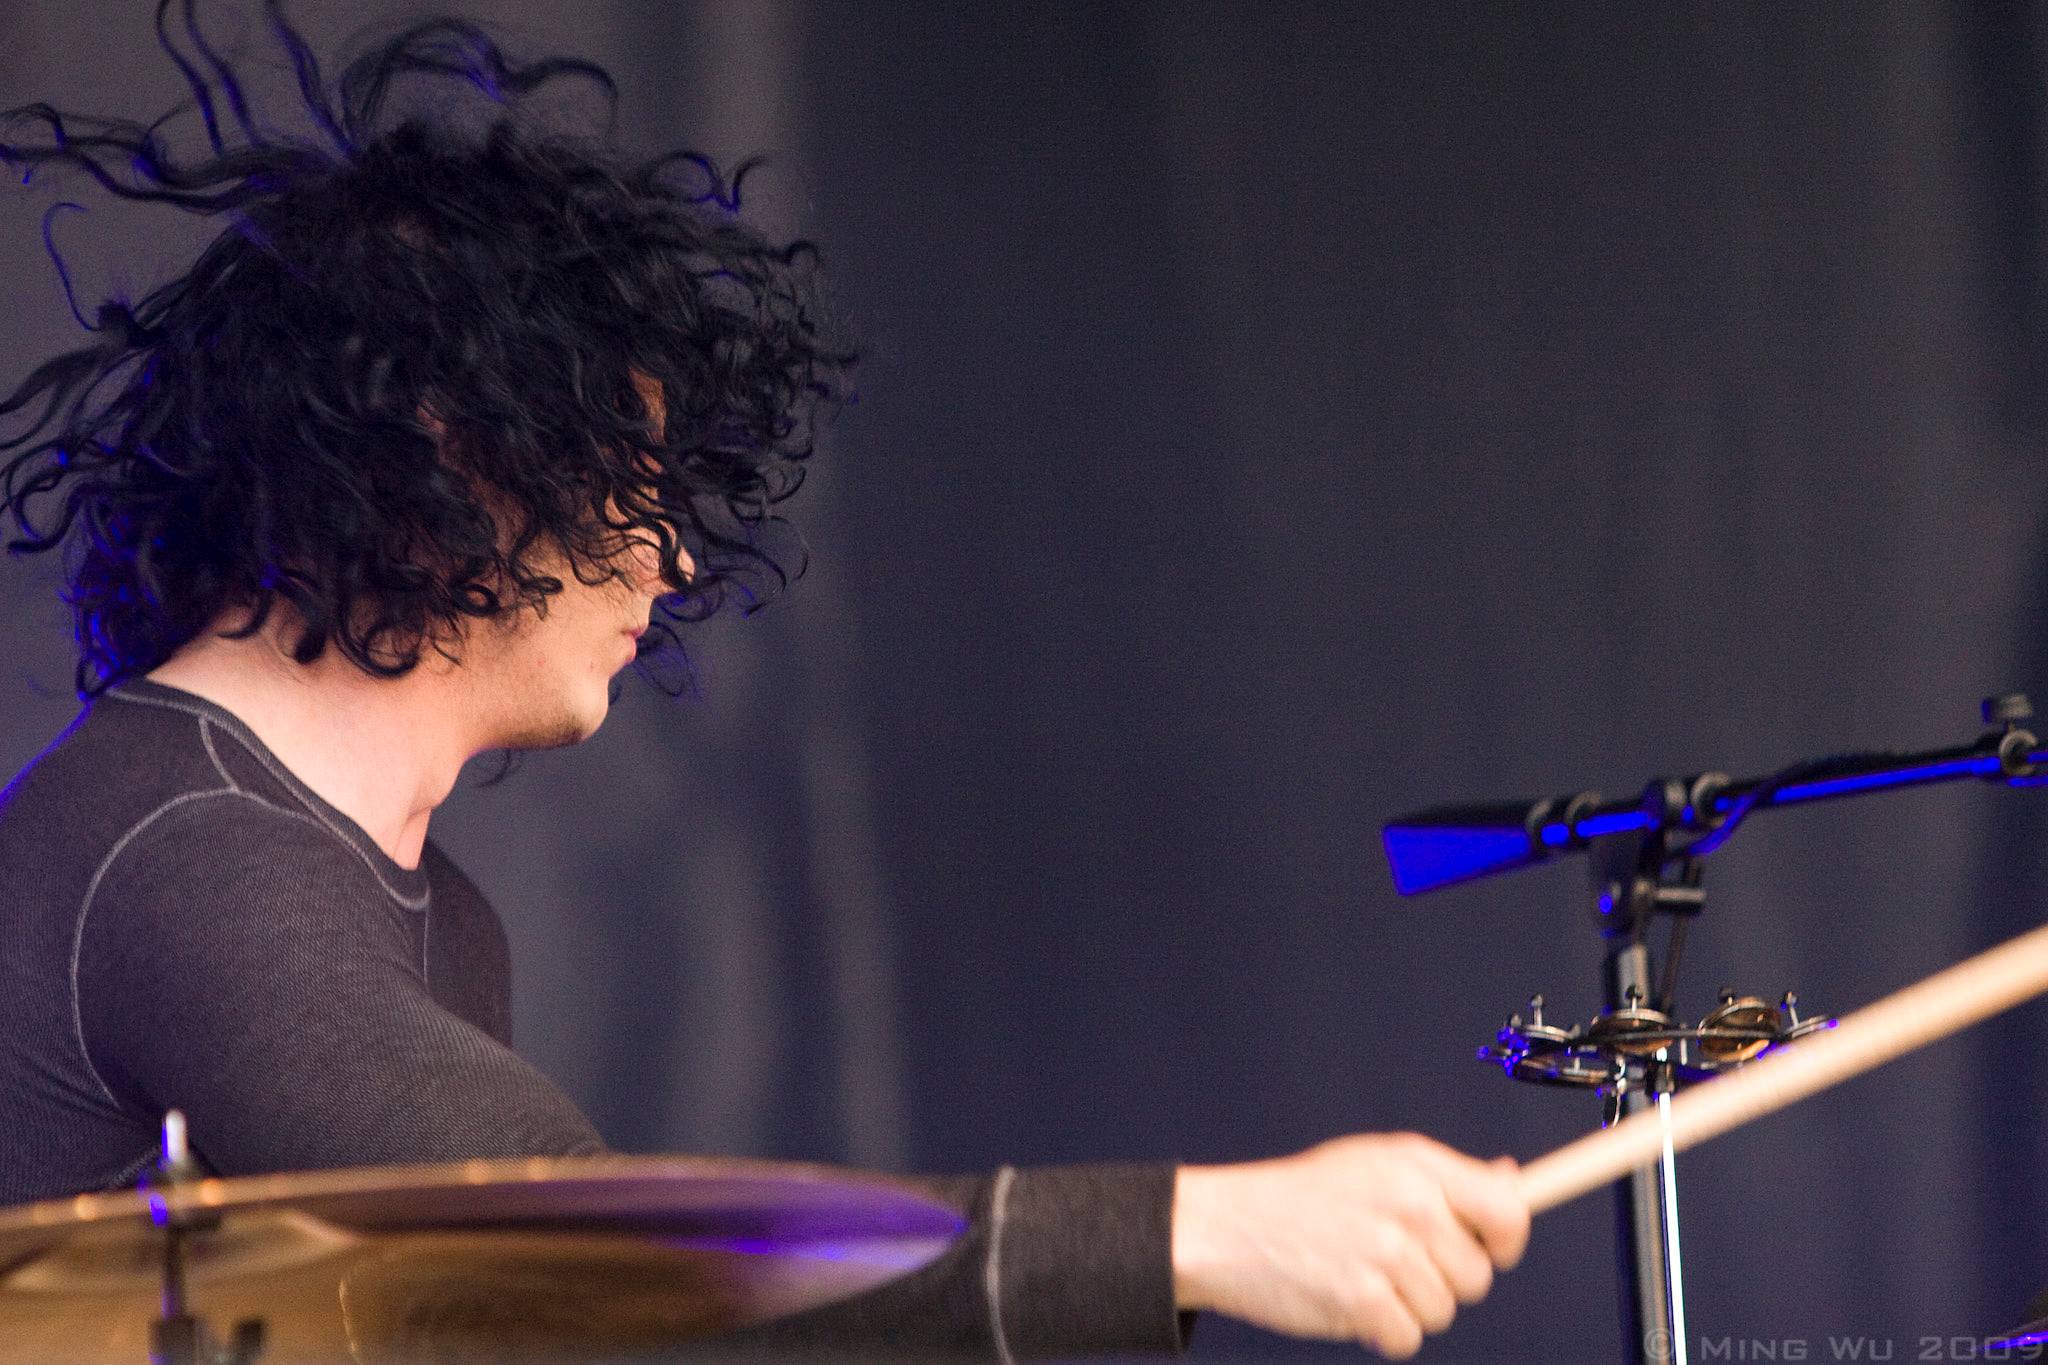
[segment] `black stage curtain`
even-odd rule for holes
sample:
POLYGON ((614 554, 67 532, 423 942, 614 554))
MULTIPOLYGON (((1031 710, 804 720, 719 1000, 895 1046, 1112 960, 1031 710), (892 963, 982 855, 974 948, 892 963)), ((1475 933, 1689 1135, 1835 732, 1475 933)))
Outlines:
MULTIPOLYGON (((524 1045, 623 1144, 943 1169, 1142 1155, 1214 1161, 1277 1152, 1346 1130, 1413 1126, 1475 1151, 1535 1156, 1596 1123, 1594 1099, 1512 1085, 1471 1056, 1531 990, 1572 1018, 1596 1007, 1599 948, 1577 866, 1407 901, 1393 894, 1376 842, 1382 817, 1439 801, 1634 787, 1653 774, 1715 768, 1746 775, 1821 752, 1962 740, 1985 692, 2048 685, 2048 496, 2041 9, 1991 5, 1116 5, 494 4, 472 10, 616 65, 636 138, 778 154, 759 182, 774 221, 819 238, 868 358, 861 401, 838 421, 802 500, 816 571, 768 612, 701 632, 701 696, 675 703, 630 684, 604 734, 451 801, 436 829, 507 913, 517 945, 524 1045)), ((1680 1165, 1694 1359, 1828 1358, 1834 1338, 1912 1360, 2010 1326, 2044 1282, 2044 1023, 2039 1005, 1704 1148, 1680 1165)), ((1759 819, 1711 863, 1681 997, 1696 1012, 1724 985, 1844 1011, 2032 925, 2048 913, 2048 796, 1948 787, 1759 819)), ((1527 1264, 1428 1353, 1443 1362, 1611 1359, 1617 1352, 1609 1207, 1595 1198, 1540 1220, 1527 1264)), ((152 114, 172 91, 140 4, 121 17, 50 2, 8 8, 0 94, 152 114)), ((0 759, 22 762, 68 716, 66 639, 45 568, 11 565, 0 580, 0 759)), ((9 376, 69 328, 36 240, 34 191, 3 196, 9 376)), ((138 218, 62 219, 89 289, 145 282, 177 256, 138 218)), ((1210 1323, 1198 1359, 1353 1359, 1210 1323)), ((338 35, 382 11, 305 2, 309 27, 338 35)))

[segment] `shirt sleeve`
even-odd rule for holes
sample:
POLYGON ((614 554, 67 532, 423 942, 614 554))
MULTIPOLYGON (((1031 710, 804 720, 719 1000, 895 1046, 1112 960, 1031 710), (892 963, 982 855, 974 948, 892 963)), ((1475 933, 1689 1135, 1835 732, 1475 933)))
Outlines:
POLYGON ((764 1360, 970 1362, 1006 1362, 1104 1355, 1172 1357, 1183 1353, 1193 1318, 1175 1307, 1171 1261, 1171 1215, 1176 1166, 1160 1163, 1002 1169, 991 1177, 947 1178, 924 1182, 969 1216, 967 1232, 944 1255, 918 1271, 851 1299, 717 1340, 687 1358, 738 1363, 764 1360))
POLYGON ((195 1152, 220 1175, 513 1155, 570 1155, 600 1150, 599 1137, 573 1103, 525 1061, 432 999, 403 916, 415 914, 386 898, 353 850, 316 827, 261 805, 225 820, 208 803, 248 799, 224 794, 195 799, 136 833, 106 865, 80 915, 74 978, 81 1048, 110 1098, 148 1123, 172 1106, 186 1112, 195 1152))
MULTIPOLYGON (((598 1154, 604 1147, 570 1099, 507 1048, 432 999, 405 922, 346 846, 288 816, 229 822, 179 810, 139 833, 106 867, 79 922, 76 996, 82 1047, 112 1099, 148 1124, 170 1106, 186 1112, 196 1153, 220 1175, 501 1156, 598 1154)), ((924 1182, 968 1217, 964 1236, 934 1262, 877 1290, 716 1341, 679 1359, 1025 1361, 1089 1354, 1178 1355, 1188 1322, 1175 1311, 1171 1265, 1172 1164, 1026 1168, 924 1182)))

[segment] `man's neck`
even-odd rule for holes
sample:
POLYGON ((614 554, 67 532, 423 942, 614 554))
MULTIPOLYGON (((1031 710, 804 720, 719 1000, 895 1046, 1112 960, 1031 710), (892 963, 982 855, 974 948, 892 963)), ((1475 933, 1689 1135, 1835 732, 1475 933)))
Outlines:
POLYGON ((355 822, 401 867, 418 867, 431 813, 451 790, 463 763, 485 745, 470 744, 457 680, 430 651, 419 667, 398 679, 369 676, 331 648, 312 664, 298 665, 281 650, 271 630, 238 641, 209 630, 146 676, 214 702, 240 719, 303 784, 355 822))

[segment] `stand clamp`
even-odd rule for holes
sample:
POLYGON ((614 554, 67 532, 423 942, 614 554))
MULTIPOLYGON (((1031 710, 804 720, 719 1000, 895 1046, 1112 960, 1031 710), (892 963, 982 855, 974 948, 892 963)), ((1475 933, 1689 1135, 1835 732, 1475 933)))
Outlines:
POLYGON ((161 1307, 150 1331, 152 1365, 255 1365, 263 1350, 265 1330, 260 1318, 236 1322, 227 1343, 217 1343, 206 1324, 187 1310, 186 1285, 187 1239, 219 1227, 219 1214, 194 1211, 162 1196, 183 1189, 201 1178, 201 1168, 191 1153, 184 1114, 174 1109, 167 1112, 163 1124, 163 1156, 155 1172, 143 1182, 149 1193, 152 1218, 165 1232, 161 1307))

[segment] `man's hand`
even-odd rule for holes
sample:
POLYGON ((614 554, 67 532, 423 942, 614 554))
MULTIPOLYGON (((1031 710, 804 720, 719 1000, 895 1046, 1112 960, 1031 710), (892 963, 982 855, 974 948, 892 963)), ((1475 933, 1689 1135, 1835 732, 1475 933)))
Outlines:
POLYGON ((1443 1331, 1460 1303, 1475 1303, 1489 1291, 1495 1267, 1507 1270, 1519 1261, 1528 1237, 1529 1211, 1517 1185, 1512 1158, 1484 1163, 1417 1134, 1340 1137, 1297 1155, 1247 1164, 1180 1169, 1174 1203, 1173 1259, 1178 1303, 1183 1309, 1211 1309, 1287 1335, 1359 1341, 1389 1357, 1406 1358, 1419 1350, 1424 1333, 1443 1331))

